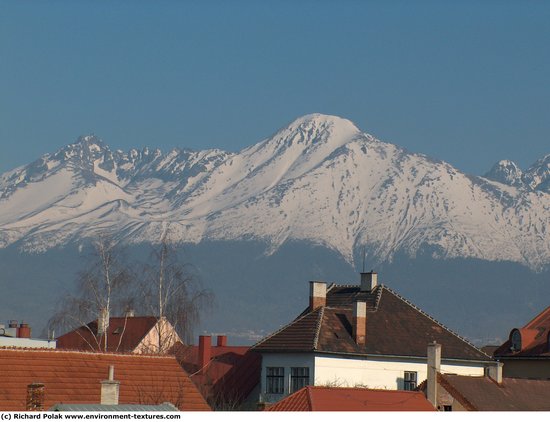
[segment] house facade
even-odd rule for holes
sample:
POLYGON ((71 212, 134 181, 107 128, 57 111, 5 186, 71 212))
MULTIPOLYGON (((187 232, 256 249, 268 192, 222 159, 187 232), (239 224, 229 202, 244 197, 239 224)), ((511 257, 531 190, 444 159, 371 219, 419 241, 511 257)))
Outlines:
POLYGON ((294 321, 256 344, 252 349, 262 354, 262 362, 260 402, 273 403, 307 385, 341 387, 362 387, 374 389, 401 390, 414 390, 418 384, 427 378, 427 344, 436 341, 444 345, 441 371, 470 376, 482 376, 488 367, 496 365, 490 357, 428 315, 386 286, 377 284, 377 273, 362 273, 360 285, 329 285, 323 282, 310 282, 310 305, 294 321))

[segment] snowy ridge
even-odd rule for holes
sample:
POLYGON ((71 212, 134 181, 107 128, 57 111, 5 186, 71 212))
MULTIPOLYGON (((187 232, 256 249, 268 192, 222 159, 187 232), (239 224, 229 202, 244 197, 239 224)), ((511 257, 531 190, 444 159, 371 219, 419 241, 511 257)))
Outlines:
POLYGON ((173 242, 200 242, 205 239, 218 240, 253 239, 264 241, 270 254, 288 240, 308 241, 337 251, 351 263, 364 245, 371 259, 386 260, 402 249, 412 256, 427 248, 438 258, 462 257, 519 262, 539 270, 550 263, 550 154, 523 172, 511 161, 500 161, 484 178, 465 175, 450 165, 378 140, 359 130, 350 120, 313 113, 300 118, 263 141, 236 153, 215 150, 195 151, 175 149, 166 153, 156 150, 113 151, 95 136, 86 136, 52 154, 47 154, 29 165, 15 169, 0 176, 0 247, 17 242, 22 249, 38 251, 112 230, 123 242, 157 242, 168 229, 173 242))

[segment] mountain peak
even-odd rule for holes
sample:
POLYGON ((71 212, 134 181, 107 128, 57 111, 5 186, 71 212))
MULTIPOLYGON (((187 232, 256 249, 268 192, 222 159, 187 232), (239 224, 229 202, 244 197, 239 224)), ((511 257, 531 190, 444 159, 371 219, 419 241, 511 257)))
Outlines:
POLYGON ((491 169, 491 170, 484 175, 485 178, 499 182, 507 185, 514 186, 523 186, 522 177, 523 175, 521 169, 517 165, 517 164, 510 160, 499 160, 491 169))
POLYGON ((360 131, 354 123, 347 119, 337 116, 318 113, 314 113, 305 115, 294 120, 288 127, 289 128, 309 127, 324 128, 331 128, 338 131, 344 130, 351 132, 358 132, 360 131))

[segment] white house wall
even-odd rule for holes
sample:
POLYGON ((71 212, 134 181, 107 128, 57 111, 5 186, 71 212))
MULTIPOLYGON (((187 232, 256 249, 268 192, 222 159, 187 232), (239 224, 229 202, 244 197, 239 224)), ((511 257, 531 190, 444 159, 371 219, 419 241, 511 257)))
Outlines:
MULTIPOLYGON (((327 355, 315 355, 311 353, 290 353, 286 354, 278 353, 263 353, 262 358, 261 388, 260 401, 271 403, 278 401, 290 393, 290 372, 292 367, 309 367, 310 383, 317 386, 361 387, 377 389, 404 390, 404 371, 410 371, 417 372, 417 383, 419 384, 427 378, 427 363, 425 359, 380 357, 338 357, 327 355), (285 393, 281 395, 266 394, 266 367, 284 367, 284 379, 285 393)), ((484 376, 484 367, 490 362, 482 363, 471 362, 461 363, 442 360, 441 372, 470 376, 484 376)))
POLYGON ((262 354, 261 387, 260 401, 265 402, 272 403, 277 401, 289 394, 290 388, 290 373, 292 367, 309 367, 310 381, 312 383, 315 378, 315 370, 314 365, 315 359, 314 355, 310 353, 296 354, 270 354, 262 354), (280 395, 272 394, 266 395, 266 367, 284 367, 284 382, 285 394, 280 395))
MULTIPOLYGON (((360 358, 354 357, 346 358, 319 355, 315 357, 314 385, 321 386, 326 385, 330 386, 351 387, 358 386, 379 389, 404 390, 404 371, 410 371, 417 372, 417 383, 419 384, 427 378, 427 365, 426 360, 410 360, 402 358, 380 358, 376 357, 360 358)), ((484 364, 469 363, 465 364, 452 363, 443 361, 440 372, 471 376, 484 376, 484 364)))

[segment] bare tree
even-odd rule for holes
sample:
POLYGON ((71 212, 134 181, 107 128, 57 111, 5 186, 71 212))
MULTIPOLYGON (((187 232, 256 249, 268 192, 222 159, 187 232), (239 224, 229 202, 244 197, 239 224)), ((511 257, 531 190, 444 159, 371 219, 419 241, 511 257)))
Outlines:
MULTIPOLYGON (((194 329, 200 321, 201 312, 212 305, 213 294, 208 290, 201 287, 198 277, 194 275, 192 266, 185 263, 179 250, 164 237, 160 244, 153 248, 151 255, 151 263, 145 266, 143 273, 144 277, 141 281, 139 308, 141 312, 151 314, 157 317, 160 322, 168 320, 181 340, 188 342, 192 339, 194 329)), ((158 339, 158 352, 162 352, 173 345, 174 341, 173 335, 174 331, 157 323, 158 339)))
POLYGON ((49 328, 67 331, 82 325, 92 336, 81 336, 92 350, 107 350, 107 335, 104 335, 110 316, 125 309, 132 301, 130 289, 130 284, 132 280, 121 256, 121 251, 112 237, 102 235, 93 241, 93 251, 89 259, 87 268, 79 274, 76 294, 68 294, 61 299, 57 306, 57 310, 49 321, 49 328), (92 320, 97 320, 97 327, 93 327, 87 324, 92 320))

